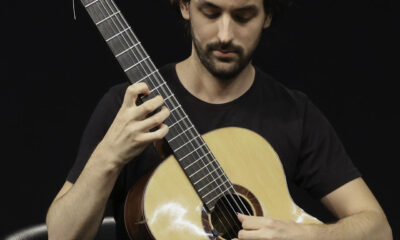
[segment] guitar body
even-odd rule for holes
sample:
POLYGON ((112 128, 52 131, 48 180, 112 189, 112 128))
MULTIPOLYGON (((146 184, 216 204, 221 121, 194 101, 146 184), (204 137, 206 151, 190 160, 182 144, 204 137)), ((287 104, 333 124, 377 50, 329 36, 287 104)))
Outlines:
MULTIPOLYGON (((125 222, 128 233, 132 239, 183 240, 225 239, 223 237, 212 235, 213 224, 210 214, 206 212, 202 202, 176 159, 171 155, 165 160, 152 172, 143 178, 132 188, 127 197, 125 205, 125 222)), ((251 207, 255 215, 292 220, 299 223, 320 223, 317 219, 307 214, 293 202, 289 193, 283 168, 278 156, 266 140, 252 131, 240 128, 231 127, 216 130, 204 135, 204 139, 224 171, 234 185, 238 193, 251 207)))
POLYGON ((87 11, 131 83, 146 83, 150 90, 149 95, 139 97, 144 102, 158 95, 163 97, 165 106, 170 110, 170 115, 164 122, 170 129, 164 139, 174 154, 162 162, 158 167, 138 181, 130 190, 125 202, 124 217, 127 232, 131 239, 184 240, 231 239, 236 237, 241 225, 236 215, 238 212, 249 215, 262 216, 291 220, 301 223, 319 223, 319 221, 306 213, 293 202, 288 191, 284 170, 278 156, 266 140, 252 131, 233 127, 216 130, 201 137, 189 117, 148 55, 139 40, 113 0, 80 0, 87 11))

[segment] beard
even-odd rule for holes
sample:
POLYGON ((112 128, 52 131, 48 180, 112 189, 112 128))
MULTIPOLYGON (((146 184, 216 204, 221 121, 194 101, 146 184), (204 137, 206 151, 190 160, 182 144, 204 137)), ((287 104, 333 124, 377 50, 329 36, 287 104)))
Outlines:
POLYGON ((209 43, 203 49, 198 39, 196 39, 192 28, 190 27, 194 47, 197 54, 203 66, 215 77, 219 79, 226 80, 232 79, 242 72, 243 70, 250 62, 257 45, 261 37, 261 32, 259 35, 254 45, 249 50, 248 54, 244 54, 244 49, 240 46, 234 45, 231 41, 226 43, 219 42, 215 42, 209 43), (213 51, 231 52, 236 54, 236 58, 219 58, 214 55, 213 51), (218 62, 222 62, 231 65, 226 68, 218 67, 218 62))

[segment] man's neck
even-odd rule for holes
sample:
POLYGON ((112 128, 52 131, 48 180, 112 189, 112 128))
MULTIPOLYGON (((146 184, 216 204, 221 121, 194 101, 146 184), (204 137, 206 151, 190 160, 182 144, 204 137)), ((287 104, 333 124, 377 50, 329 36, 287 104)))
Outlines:
POLYGON ((183 86, 193 95, 203 101, 214 104, 220 104, 230 102, 241 96, 250 88, 254 81, 255 74, 255 70, 251 63, 250 63, 235 77, 229 80, 216 78, 205 68, 198 58, 193 55, 176 65, 176 69, 178 77, 183 86))

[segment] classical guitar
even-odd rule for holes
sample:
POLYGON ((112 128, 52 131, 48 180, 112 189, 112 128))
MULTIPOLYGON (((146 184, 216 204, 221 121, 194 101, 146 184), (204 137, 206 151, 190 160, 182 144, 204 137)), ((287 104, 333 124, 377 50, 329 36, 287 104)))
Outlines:
POLYGON ((84 6, 126 74, 131 83, 145 82, 149 86, 151 94, 142 98, 143 102, 159 94, 165 99, 165 105, 170 109, 171 115, 165 122, 171 128, 165 138, 173 153, 155 169, 140 180, 131 188, 125 203, 125 223, 127 232, 131 239, 185 240, 230 239, 236 237, 241 225, 236 216, 238 212, 249 215, 272 217, 291 220, 301 223, 320 223, 317 219, 306 213, 293 202, 289 193, 283 169, 278 156, 266 140, 252 131, 240 128, 225 128, 216 130, 201 136, 181 106, 116 5, 113 0, 81 0, 84 6))

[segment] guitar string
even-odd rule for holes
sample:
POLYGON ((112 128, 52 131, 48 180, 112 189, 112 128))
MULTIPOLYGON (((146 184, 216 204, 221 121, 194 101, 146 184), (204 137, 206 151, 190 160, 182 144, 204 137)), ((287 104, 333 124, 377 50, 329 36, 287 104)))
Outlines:
MULTIPOLYGON (((124 35, 122 35, 122 36, 126 42, 127 42, 124 35)), ((204 154, 204 149, 201 149, 203 152, 204 154)), ((135 52, 131 51, 135 54, 134 55, 136 55, 135 52)), ((142 55, 140 52, 138 53, 141 55, 142 55)), ((151 78, 148 80, 153 80, 151 78)), ((114 20, 112 20, 114 23, 115 24, 114 20)), ((108 12, 106 8, 105 10, 108 12)), ((122 25, 121 21, 120 24, 122 25)), ((130 38, 129 34, 128 37, 130 38)), ((238 208, 240 209, 239 205, 238 208)), ((118 10, 117 7, 116 10, 118 10)), ((131 41, 133 40, 131 39, 130 39, 131 41)), ((229 201, 228 202, 230 205, 229 201)), ((245 209, 247 210, 246 207, 245 209)), ((120 40, 119 38, 118 40, 120 40)), ((180 115, 179 113, 178 115, 180 115)), ((216 180, 215 182, 217 182, 216 180)), ((118 20, 119 22, 119 19, 118 20)), ((129 47, 129 44, 128 45, 129 47)), ((140 47, 141 47, 141 46, 140 45, 140 47)), ((144 51, 145 51, 145 50, 144 49, 144 51)), ((145 53, 145 55, 146 55, 146 54, 145 53)), ((131 56, 130 55, 130 57, 131 57, 131 56)), ((135 57, 136 57, 137 56, 135 56, 135 57)), ((143 56, 142 57, 143 59, 143 56)), ((146 64, 147 66, 147 63, 146 64)), ((142 65, 142 67, 143 67, 143 66, 142 65)), ((144 68, 144 70, 145 70, 145 69, 144 68)), ((179 127, 180 127, 180 126, 179 125, 179 127)), ((212 176, 212 175, 211 174, 211 176, 212 176)), ((227 188, 227 190, 228 190, 228 189, 227 188)), ((241 200, 241 199, 240 198, 240 200, 241 200)))
MULTIPOLYGON (((136 59, 137 57, 135 53, 134 51, 133 53, 135 57, 136 59)), ((225 219, 229 222, 226 218, 227 217, 223 214, 225 219)), ((124 40, 126 41, 125 37, 123 35, 124 40)), ((139 40, 135 39, 136 42, 139 42, 137 41, 139 40)), ((117 7, 115 5, 115 7, 117 11, 117 7)), ((132 35, 135 37, 135 36, 133 33, 132 35)), ((141 55, 142 55, 140 52, 138 53, 141 55)), ((143 51, 145 52, 144 48, 143 51)), ((129 38, 131 37, 129 36, 128 36, 129 38)), ((133 40, 131 39, 130 39, 131 41, 133 40)), ((145 55, 147 55, 146 52, 145 55)), ((142 58, 144 57, 142 56, 141 56, 142 58)), ((181 116, 180 116, 181 118, 183 117, 181 116)), ((107 9, 106 10, 108 13, 107 9)), ((112 13, 112 8, 111 11, 112 13)), ((120 24, 122 25, 121 22, 120 24)), ((225 208, 227 211, 226 207, 225 208)), ((119 22, 119 19, 118 20, 119 22)), ((126 24, 127 26, 127 23, 126 24)), ((129 44, 128 45, 129 47, 129 44)))
MULTIPOLYGON (((218 219, 221 223, 221 227, 222 226, 224 227, 226 232, 228 233, 228 232, 219 216, 218 219)), ((128 46, 126 47, 129 47, 129 43, 128 42, 123 35, 124 40, 127 44, 128 46)), ((109 15, 108 11, 102 3, 101 3, 104 9, 106 10, 107 14, 108 15, 109 15)), ((135 52, 133 52, 134 56, 136 59, 137 60, 138 60, 136 55, 135 52)), ((225 220, 229 223, 228 219, 226 219, 226 216, 224 216, 225 220)), ((117 25, 114 21, 115 20, 112 20, 114 24, 114 25, 118 26, 117 25)), ((130 54, 129 57, 133 60, 134 60, 130 54)), ((111 7, 110 6, 110 11, 113 12, 111 7)), ((115 6, 116 10, 118 9, 115 6)), ((118 28, 117 31, 118 32, 119 32, 118 28)), ((103 15, 105 14, 103 13, 102 13, 103 15)), ((103 16, 106 17, 108 16, 103 16)), ((120 24, 122 25, 121 22, 120 24)), ((100 10, 101 12, 101 9, 100 10)), ((131 40, 132 42, 132 39, 131 40)), ((121 43, 122 45, 122 42, 121 43)), ((147 73, 146 74, 147 76, 147 73)))
MULTIPOLYGON (((103 4, 103 9, 104 7, 106 11, 109 16, 108 11, 104 6, 103 4)), ((135 58, 137 58, 135 53, 133 51, 133 53, 135 56, 135 58)), ((131 54, 129 57, 133 60, 131 54)), ((127 42, 124 36, 123 37, 125 41, 126 42, 127 42)), ((228 221, 226 222, 230 222, 226 219, 225 215, 224 218, 228 221)), ((116 25, 114 21, 113 21, 115 25, 116 25)), ((222 222, 221 222, 222 226, 223 226, 222 222)), ((220 219, 218 218, 220 221, 221 221, 220 219)), ((101 9, 100 10, 101 12, 101 9)), ((112 12, 112 9, 111 10, 112 12)), ((104 13, 103 14, 104 16, 104 13)), ((129 44, 128 45, 129 47, 129 44)))
MULTIPOLYGON (((143 49, 142 45, 139 45, 140 48, 141 46, 143 53, 144 51, 145 56, 147 56, 149 55, 145 53, 147 52, 143 49)), ((111 1, 115 8, 115 10, 119 10, 118 9, 113 1, 111 1)), ((130 38, 132 37, 128 35, 129 39, 134 42, 137 41, 135 42, 139 42, 136 38, 135 41, 134 41, 130 38)), ((124 35, 122 35, 122 36, 129 47, 129 43, 126 40, 124 35)), ((239 197, 239 199, 241 202, 243 207, 247 210, 247 209, 244 205, 241 199, 239 197)), ((235 199, 233 199, 239 209, 241 210, 240 206, 238 206, 235 199)), ((121 23, 119 18, 117 17, 118 22, 123 26, 123 24, 121 23)), ((137 57, 134 51, 132 49, 132 53, 135 55, 136 59, 137 57)), ((132 31, 132 35, 133 35, 135 39, 136 37, 134 33, 132 31)), ((157 71, 161 78, 162 80, 162 78, 161 74, 157 71)), ((151 74, 149 79, 150 81, 152 80, 151 77, 152 76, 151 74)), ((204 150, 202 147, 201 150, 204 154, 204 150)), ((139 54, 141 55, 142 59, 143 57, 139 50, 139 54)), ((231 187, 235 192, 235 190, 232 185, 231 187)), ((112 18, 113 23, 117 26, 115 23, 113 19, 112 18)), ((145 70, 145 67, 144 69, 141 63, 140 65, 142 66, 143 70, 145 70)), ((192 137, 196 138, 198 137, 193 136, 193 134, 192 133, 192 137)), ((147 64, 147 62, 144 63, 151 69, 147 64)), ((112 9, 109 5, 111 11, 112 13, 112 9)), ((122 16, 122 20, 124 20, 125 22, 125 20, 122 16)), ((129 26, 126 22, 124 23, 128 26, 129 26)), ((150 61, 151 64, 154 64, 152 63, 154 62, 150 61)), ((108 6, 108 2, 106 0, 106 2, 108 6)), ((218 182, 214 180, 217 184, 218 184, 218 182)), ((106 8, 105 10, 108 12, 108 11, 106 8)), ((208 152, 212 153, 210 152, 208 148, 208 152)), ((161 90, 164 90, 162 87, 161 90)), ((207 169, 209 172, 208 166, 207 169)), ((156 69, 154 65, 153 68, 155 68, 156 69)), ((179 111, 178 114, 179 115, 180 115, 179 111)), ((178 123, 179 127, 182 127, 179 125, 178 123)), ((186 127, 188 128, 187 124, 186 127)), ((192 142, 191 145, 193 146, 192 142)), ((230 204, 229 200, 228 203, 230 204)), ((250 215, 249 211, 248 214, 250 215)), ((181 116, 180 116, 181 118, 183 117, 181 116)), ((157 82, 157 77, 156 80, 157 82)), ((198 132, 197 134, 199 135, 198 132)), ((187 136, 186 133, 185 135, 187 136)), ((230 188, 226 189, 227 190, 230 188)), ((231 207, 233 210, 232 206, 231 207)), ((243 210, 242 213, 244 212, 243 210)), ((168 95, 167 93, 166 95, 168 95)), ((206 147, 208 147, 207 145, 206 147)), ((207 154, 206 156, 208 156, 207 154)), ((104 8, 104 5, 103 6, 104 8)), ((167 86, 168 88, 168 85, 167 86)), ((189 120, 190 122, 190 119, 189 120)), ((212 175, 211 176, 212 178, 212 175)))
MULTIPOLYGON (((127 44, 128 44, 128 48, 129 46, 129 44, 126 40, 123 34, 122 36, 127 44)), ((104 6, 103 4, 102 4, 106 11, 108 12, 108 11, 104 6)), ((136 57, 135 51, 134 53, 132 50, 132 52, 135 56, 136 57)), ((115 25, 116 25, 114 21, 115 20, 112 20, 115 25)), ((112 8, 110 7, 111 12, 112 12, 112 8)), ((138 53, 141 55, 142 55, 140 52, 138 53)), ((201 150, 204 152, 204 149, 201 150)), ((118 19, 117 17, 118 21, 120 21, 119 19, 118 19)), ((120 23, 122 25, 121 21, 120 23)), ((130 37, 128 34, 129 38, 130 38, 130 37)), ((131 41, 133 40, 131 39, 130 39, 131 41)), ((131 54, 130 57, 132 57, 131 54)), ((108 3, 107 4, 108 6, 108 3)), ((143 69, 143 66, 142 67, 143 69)), ((151 78, 150 79, 151 81, 151 78)))
MULTIPOLYGON (((205 147, 207 148, 207 152, 211 154, 211 161, 215 161, 216 163, 215 157, 210 150, 207 145, 205 147)), ((240 201, 242 206, 247 212, 248 215, 251 215, 247 208, 242 201, 243 200, 239 198, 240 201)), ((194 128, 195 132, 195 135, 192 134, 193 139, 197 138, 199 135, 200 137, 202 136, 198 133, 196 128, 194 128)), ((228 180, 225 173, 224 172, 217 163, 218 166, 223 173, 223 175, 218 176, 217 179, 221 177, 221 176, 225 176, 226 180, 228 180)), ((230 188, 237 194, 237 193, 230 181, 227 182, 230 184, 230 188)), ((205 155, 206 157, 207 158, 208 158, 208 154, 205 154, 204 149, 202 147, 201 150, 203 152, 203 156, 205 155)), ((162 81, 163 78, 159 72, 157 70, 157 73, 162 81)), ((190 119, 188 119, 189 123, 193 126, 194 126, 190 119)), ((242 210, 240 206, 234 201, 239 209, 242 210)), ((156 68, 153 63, 154 62, 150 61, 154 68, 156 68)), ((139 47, 143 48, 143 46, 141 44, 139 47)), ((188 127, 185 122, 184 123, 186 126, 187 129, 188 127)), ((115 7, 115 3, 112 1, 111 1, 114 5, 115 7)), ((167 87, 170 92, 168 84, 167 87)), ((136 38, 135 34, 132 35, 136 38)), ((205 141, 201 138, 202 141, 204 142, 205 141)), ((245 213, 245 211, 242 211, 242 213, 245 213)), ((125 21, 125 20, 123 17, 122 19, 125 21)), ((145 52, 146 52, 144 48, 143 50, 145 52)), ((210 159, 206 159, 209 161, 210 161, 210 159)), ((178 115, 180 115, 179 112, 178 115)), ((183 117, 181 116, 180 116, 181 118, 183 117)), ((216 183, 218 182, 216 181, 215 181, 216 183)))
POLYGON ((76 16, 75 5, 75 0, 72 0, 73 15, 74 20, 77 20, 76 16))

